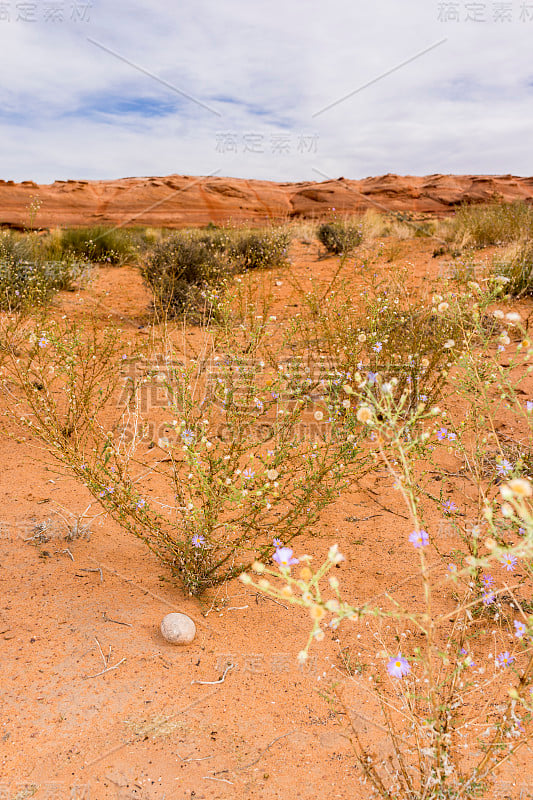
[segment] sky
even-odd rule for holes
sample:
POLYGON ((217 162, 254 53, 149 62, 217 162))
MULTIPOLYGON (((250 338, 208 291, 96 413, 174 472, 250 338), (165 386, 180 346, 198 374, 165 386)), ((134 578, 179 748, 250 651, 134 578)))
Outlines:
POLYGON ((441 2, 430 0, 272 0, 260 4, 241 0, 158 0, 30 1, 9 0, 0 3, 0 179, 45 183, 69 179, 99 179, 170 174, 227 176, 280 181, 319 180, 342 177, 354 179, 389 173, 420 175, 436 173, 533 175, 533 59, 533 1, 441 2))

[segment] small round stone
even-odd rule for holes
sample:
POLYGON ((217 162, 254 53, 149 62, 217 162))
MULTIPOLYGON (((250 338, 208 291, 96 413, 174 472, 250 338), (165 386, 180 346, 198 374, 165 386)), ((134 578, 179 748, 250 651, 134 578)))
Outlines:
POLYGON ((161 631, 162 635, 167 642, 174 644, 178 644, 182 645, 191 643, 194 639, 196 634, 196 627, 194 621, 186 615, 181 613, 169 613, 163 619, 161 623, 161 631))

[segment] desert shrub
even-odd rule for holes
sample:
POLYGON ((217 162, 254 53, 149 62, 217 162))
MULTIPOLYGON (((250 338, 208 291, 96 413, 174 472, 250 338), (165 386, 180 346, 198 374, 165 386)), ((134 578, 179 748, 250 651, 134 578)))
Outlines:
POLYGON ((216 349, 212 334, 207 329, 200 359, 186 359, 166 335, 155 351, 125 357, 116 347, 67 323, 39 328, 25 348, 18 342, 9 366, 4 364, 5 384, 11 395, 13 416, 24 424, 85 483, 109 514, 148 545, 194 595, 241 573, 257 556, 272 551, 272 535, 289 542, 316 524, 320 510, 333 501, 351 476, 363 474, 369 462, 355 435, 348 441, 345 419, 331 419, 314 435, 317 420, 307 410, 308 386, 287 368, 278 372, 275 352, 271 368, 259 349, 265 330, 265 321, 235 330, 233 315, 220 313, 226 327, 217 329, 216 349), (117 375, 125 381, 122 391, 115 391, 117 375), (104 401, 108 398, 114 402, 114 416, 104 401))
MULTIPOLYGON (((438 468, 439 454, 431 455, 436 443, 446 434, 447 414, 439 409, 413 409, 404 418, 405 397, 395 398, 368 385, 358 407, 357 420, 373 429, 376 459, 388 472, 404 502, 407 518, 399 535, 410 552, 406 575, 411 590, 402 594, 402 580, 378 596, 380 601, 352 602, 341 596, 342 573, 333 573, 345 559, 336 543, 332 545, 323 564, 312 570, 307 556, 280 545, 272 558, 277 568, 264 561, 253 565, 254 574, 241 574, 242 583, 279 601, 306 610, 311 620, 309 637, 297 660, 305 665, 310 647, 332 630, 338 642, 356 638, 358 672, 365 672, 365 682, 353 679, 341 682, 338 677, 322 694, 346 730, 363 784, 384 800, 468 800, 497 797, 499 768, 527 747, 533 737, 533 673, 531 595, 533 540, 533 486, 527 477, 504 481, 495 497, 485 483, 472 503, 471 546, 465 552, 462 538, 450 555, 451 518, 464 525, 463 514, 450 499, 442 505, 439 517, 429 517, 428 506, 433 500, 420 482, 426 460, 432 460, 432 469, 438 468), (478 623, 492 606, 497 608, 490 631, 478 623), (360 687, 364 689, 364 721, 372 721, 371 728, 359 722, 360 687), (512 572, 522 573, 520 594, 512 572)), ((473 370, 474 383, 469 390, 473 405, 486 397, 485 374, 473 370)), ((507 396, 513 369, 505 370, 495 392, 507 396)), ((462 440, 468 449, 471 429, 458 426, 454 441, 462 440)), ((495 426, 492 415, 484 423, 495 426)))
POLYGON ((198 317, 200 310, 213 309, 213 292, 217 293, 225 284, 230 275, 255 269, 267 269, 286 265, 290 235, 287 231, 270 229, 246 231, 214 227, 207 229, 184 231, 173 234, 155 246, 145 259, 141 271, 144 278, 154 293, 154 304, 157 311, 171 317, 187 314, 191 317, 198 317))
POLYGON ((222 286, 231 270, 222 245, 211 234, 197 235, 186 232, 177 232, 158 244, 148 253, 141 267, 141 274, 153 292, 155 309, 159 313, 171 318, 185 314, 194 315, 205 305, 210 291, 222 286))
POLYGON ((126 260, 136 258, 136 249, 131 232, 123 228, 107 228, 102 226, 87 228, 68 228, 60 231, 58 244, 62 253, 68 253, 95 263, 123 264, 126 260))
POLYGON ((328 252, 339 255, 348 253, 360 245, 363 237, 363 230, 361 225, 357 225, 351 222, 339 220, 335 220, 321 224, 318 228, 317 233, 318 239, 325 247, 328 252))
POLYGON ((266 269, 285 266, 289 263, 287 255, 291 237, 290 231, 282 229, 261 229, 263 230, 235 231, 232 240, 228 245, 230 256, 238 271, 245 271, 255 269, 266 269))
POLYGON ((509 253, 504 258, 498 257, 493 260, 492 271, 494 275, 497 279, 500 275, 505 281, 503 285, 505 292, 510 295, 517 297, 529 295, 533 295, 533 239, 524 242, 518 245, 509 253))
POLYGON ((332 401, 336 403, 343 399, 334 388, 344 376, 358 376, 358 383, 394 386, 395 395, 408 394, 407 408, 435 401, 446 381, 448 371, 461 352, 468 321, 457 309, 457 299, 450 302, 440 295, 421 299, 413 298, 401 285, 388 278, 382 281, 371 280, 365 288, 356 290, 345 282, 326 292, 315 290, 305 292, 302 296, 308 311, 291 322, 293 340, 300 342, 312 371, 319 370, 331 378, 332 401))
POLYGON ((58 290, 71 290, 78 279, 87 274, 87 265, 69 256, 59 260, 48 260, 44 258, 42 241, 28 237, 1 236, 0 241, 0 309, 10 311, 25 309, 45 304, 58 290))
POLYGON ((432 219, 426 219, 421 216, 408 212, 396 212, 380 213, 373 209, 368 209, 362 217, 362 225, 364 238, 372 239, 386 237, 392 237, 402 240, 418 237, 434 237, 437 229, 437 222, 432 219))
POLYGON ((445 234, 449 241, 460 247, 471 247, 480 248, 488 246, 516 242, 533 235, 533 208, 522 200, 511 203, 497 202, 478 205, 462 205, 455 213, 452 219, 445 221, 445 234))

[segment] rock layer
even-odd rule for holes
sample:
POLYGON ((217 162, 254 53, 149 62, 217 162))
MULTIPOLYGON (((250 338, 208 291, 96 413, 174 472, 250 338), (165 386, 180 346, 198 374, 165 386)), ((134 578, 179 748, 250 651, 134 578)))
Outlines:
POLYGON ((104 181, 70 180, 41 185, 28 181, 0 181, 0 225, 23 228, 31 223, 36 227, 107 225, 184 227, 212 223, 257 223, 295 218, 323 218, 332 214, 359 213, 368 210, 445 214, 462 202, 478 203, 500 198, 509 201, 521 199, 533 202, 533 177, 462 175, 401 176, 388 174, 359 180, 338 179, 319 182, 284 183, 208 176, 200 177, 173 175, 162 177, 143 177, 104 181), (30 206, 37 199, 40 205, 38 212, 32 216, 30 206))

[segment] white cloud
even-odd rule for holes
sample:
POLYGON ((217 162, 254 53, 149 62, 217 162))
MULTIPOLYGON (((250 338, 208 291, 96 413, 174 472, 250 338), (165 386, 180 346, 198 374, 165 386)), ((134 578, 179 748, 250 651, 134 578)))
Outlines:
MULTIPOLYGON (((533 21, 519 21, 521 2, 513 0, 513 22, 438 22, 439 3, 432 0, 377 0, 371 5, 358 0, 283 0, 260 5, 237 0, 184 0, 172 7, 160 0, 118 0, 111 5, 92 5, 89 22, 68 20, 72 3, 65 2, 65 22, 42 22, 44 5, 35 2, 37 22, 0 21, 0 68, 5 79, 0 94, 0 178, 46 182, 69 178, 111 178, 129 175, 206 174, 218 169, 222 175, 280 180, 320 179, 313 168, 334 176, 357 177, 388 172, 419 174, 437 172, 533 174, 533 164, 528 135, 533 123, 533 71, 529 64, 533 21), (87 36, 218 111, 219 117, 88 41, 87 36), (363 86, 445 37, 443 44, 315 117, 313 113, 363 86)), ((497 4, 485 2, 488 17, 497 4)))

